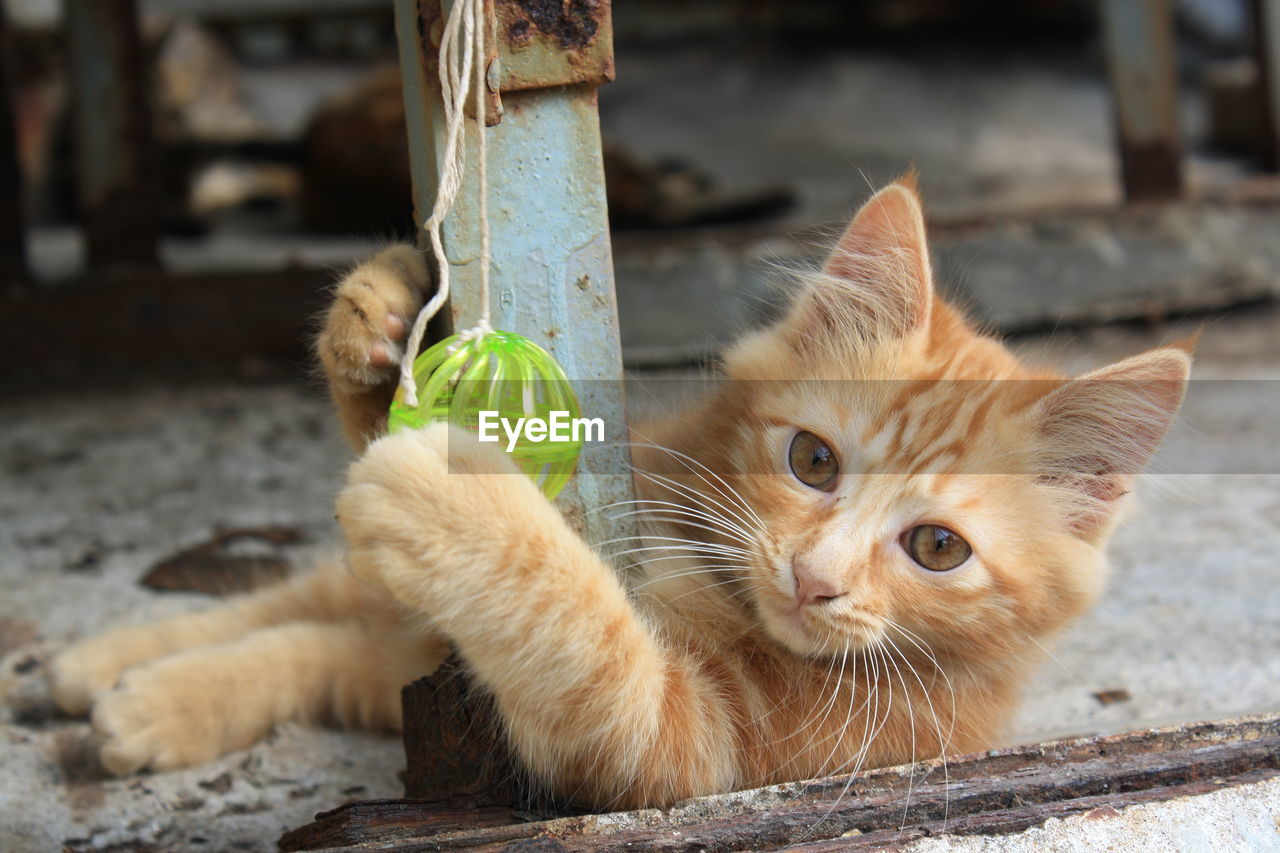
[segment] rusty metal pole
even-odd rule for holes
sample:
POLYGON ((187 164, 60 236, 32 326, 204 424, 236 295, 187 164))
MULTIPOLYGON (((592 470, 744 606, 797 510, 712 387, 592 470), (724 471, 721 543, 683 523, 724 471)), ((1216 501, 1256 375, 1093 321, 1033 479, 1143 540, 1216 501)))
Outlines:
POLYGON ((26 260, 23 180, 18 158, 17 128, 14 114, 7 59, 13 55, 10 43, 10 35, 5 7, 0 3, 0 290, 26 280, 26 260))
POLYGON ((1126 201, 1150 201, 1175 199, 1182 193, 1182 147, 1180 135, 1172 10, 1170 0, 1101 0, 1106 52, 1118 139, 1120 165, 1126 201))
MULTIPOLYGON (((604 419, 605 444, 589 446, 557 504, 569 522, 595 543, 625 534, 630 526, 590 510, 632 497, 618 324, 595 88, 614 78, 609 0, 573 4, 487 0, 485 9, 491 48, 485 51, 490 91, 487 109, 492 315, 493 327, 523 334, 551 351, 577 390, 584 416, 604 419)), ((448 667, 404 689, 406 795, 431 798, 466 792, 485 802, 511 805, 519 796, 511 781, 519 776, 485 702, 461 685, 459 674, 448 667)), ((443 4, 437 0, 395 0, 417 222, 425 222, 433 205, 443 146, 443 123, 436 57, 442 32, 443 4)), ((463 185, 442 233, 453 285, 449 315, 431 329, 437 336, 475 324, 480 315, 477 168, 472 145, 463 185)))
POLYGON ((68 0, 65 5, 72 87, 73 130, 75 139, 78 190, 91 266, 155 264, 158 229, 157 176, 144 60, 134 0, 68 0))

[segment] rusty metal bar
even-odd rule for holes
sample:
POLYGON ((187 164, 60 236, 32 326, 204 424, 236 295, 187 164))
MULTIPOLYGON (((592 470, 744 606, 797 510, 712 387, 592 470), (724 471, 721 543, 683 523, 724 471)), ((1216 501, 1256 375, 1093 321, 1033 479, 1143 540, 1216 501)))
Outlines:
POLYGON ((139 34, 135 0, 67 0, 65 7, 69 49, 78 188, 91 266, 155 263, 158 228, 156 164, 145 78, 145 60, 139 34))
POLYGON ((1182 146, 1180 137, 1172 10, 1170 0, 1101 0, 1107 58, 1118 139, 1120 165, 1125 196, 1128 201, 1172 200, 1182 193, 1182 146))
POLYGON ((1263 94, 1267 137, 1265 148, 1266 167, 1274 172, 1280 170, 1280 0, 1251 0, 1253 32, 1253 50, 1258 66, 1263 94))
POLYGON ((20 282, 26 279, 25 225, 23 181, 18 158, 17 130, 10 87, 8 60, 13 54, 10 43, 11 35, 4 6, 0 3, 0 289, 7 287, 13 282, 20 282))

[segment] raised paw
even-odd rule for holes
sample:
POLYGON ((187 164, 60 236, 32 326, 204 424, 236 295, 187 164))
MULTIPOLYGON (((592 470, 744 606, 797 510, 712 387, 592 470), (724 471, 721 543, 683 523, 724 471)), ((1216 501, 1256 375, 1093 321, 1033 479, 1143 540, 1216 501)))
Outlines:
POLYGON ((116 775, 127 775, 146 768, 161 771, 203 764, 231 750, 248 746, 264 734, 266 728, 261 719, 254 716, 251 709, 241 707, 221 679, 211 676, 198 662, 198 655, 180 655, 129 671, 122 677, 119 687, 101 697, 93 707, 92 724, 103 740, 99 755, 104 768, 116 775))
POLYGON ((422 255, 407 245, 394 245, 356 267, 339 283, 318 342, 319 354, 332 382, 356 389, 382 385, 390 379, 401 356, 408 329, 424 301, 428 283, 428 271, 422 255))

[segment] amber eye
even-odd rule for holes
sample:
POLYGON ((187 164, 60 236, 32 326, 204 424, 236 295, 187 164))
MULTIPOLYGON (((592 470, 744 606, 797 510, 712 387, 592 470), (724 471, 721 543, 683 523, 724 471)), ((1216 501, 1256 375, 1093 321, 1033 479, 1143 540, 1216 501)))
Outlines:
POLYGON ((839 468, 839 463, 833 450, 822 439, 811 433, 800 430, 792 440, 789 451, 789 461, 792 472, 801 482, 813 488, 825 491, 834 489, 839 468))
POLYGON ((917 564, 930 571, 941 572, 956 568, 966 561, 972 553, 970 545, 957 534, 947 528, 936 525, 920 525, 904 533, 902 539, 902 546, 917 564))

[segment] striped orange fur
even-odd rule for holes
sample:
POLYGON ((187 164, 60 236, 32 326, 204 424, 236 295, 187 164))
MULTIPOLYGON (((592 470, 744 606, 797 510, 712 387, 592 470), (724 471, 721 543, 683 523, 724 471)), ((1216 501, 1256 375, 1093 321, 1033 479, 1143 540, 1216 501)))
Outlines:
MULTIPOLYGON (((103 758, 117 772, 178 766, 239 746, 284 716, 325 717, 396 727, 398 683, 434 668, 450 643, 495 698, 512 746, 529 768, 558 792, 603 808, 665 804, 690 796, 975 750, 997 744, 1042 645, 1096 600, 1106 579, 1105 548, 1132 479, 1158 445, 1178 407, 1189 368, 1189 344, 1156 349, 1074 381, 1021 362, 935 295, 919 198, 910 180, 881 190, 857 214, 823 268, 806 279, 786 317, 741 339, 723 358, 727 384, 699 403, 635 430, 640 539, 629 550, 637 567, 625 577, 582 540, 500 452, 442 426, 376 439, 353 466, 337 505, 351 571, 363 586, 331 569, 197 617, 93 638, 54 664, 54 694, 68 710, 89 708, 108 739, 103 758), (972 553, 948 572, 927 570, 908 553, 909 534, 921 526, 958 535, 972 553), (817 437, 839 471, 819 489, 801 480, 787 454, 799 430, 817 437), (363 651, 356 679, 351 656, 320 652, 313 639, 281 637, 281 626, 304 624, 346 631, 363 651), (250 718, 212 726, 182 718, 160 727, 144 720, 200 713, 196 690, 242 698, 216 704, 216 713, 250 718), (170 661, 199 653, 204 684, 178 679, 170 661), (267 704, 243 696, 266 683, 276 698, 267 704)), ((376 430, 404 322, 425 289, 425 272, 400 248, 356 270, 340 288, 320 347, 348 433, 359 443, 376 430)))

